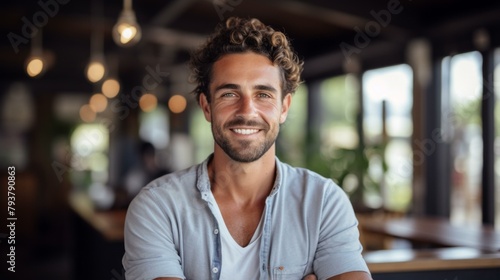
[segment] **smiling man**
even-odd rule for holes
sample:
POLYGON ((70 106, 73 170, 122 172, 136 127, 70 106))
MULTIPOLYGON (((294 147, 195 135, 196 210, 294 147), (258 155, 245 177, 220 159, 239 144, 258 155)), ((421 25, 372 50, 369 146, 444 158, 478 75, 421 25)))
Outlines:
POLYGON ((129 207, 125 228, 125 253, 123 261, 127 279, 305 279, 346 279, 357 280, 372 279, 362 257, 355 215, 346 195, 334 182, 308 170, 292 167, 279 161, 275 154, 275 143, 281 124, 285 122, 294 92, 299 85, 302 63, 291 48, 285 35, 254 19, 230 18, 225 25, 221 25, 202 48, 193 54, 191 64, 197 85, 195 93, 206 120, 210 122, 215 143, 214 152, 201 164, 157 179, 141 190, 129 207))

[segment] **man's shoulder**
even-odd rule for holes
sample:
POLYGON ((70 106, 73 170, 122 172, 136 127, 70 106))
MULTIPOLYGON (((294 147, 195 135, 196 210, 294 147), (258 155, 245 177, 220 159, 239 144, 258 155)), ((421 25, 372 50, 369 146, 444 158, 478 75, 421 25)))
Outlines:
POLYGON ((191 195, 196 192, 197 172, 199 168, 200 164, 197 164, 182 170, 176 171, 169 173, 157 178, 146 185, 141 190, 137 196, 154 196, 163 199, 166 197, 177 196, 183 193, 191 195))
POLYGON ((147 209, 154 208, 160 209, 166 213, 177 213, 177 211, 187 211, 186 209, 193 206, 195 202, 199 202, 200 192, 197 187, 198 178, 197 171, 200 165, 195 165, 186 169, 173 172, 160 177, 154 180, 141 189, 141 191, 134 197, 129 206, 129 209, 133 209, 135 211, 151 211, 147 209))
POLYGON ((145 189, 162 188, 171 188, 183 183, 188 182, 195 181, 197 177, 197 172, 199 168, 200 164, 196 164, 184 169, 176 171, 171 172, 157 178, 145 186, 145 189))

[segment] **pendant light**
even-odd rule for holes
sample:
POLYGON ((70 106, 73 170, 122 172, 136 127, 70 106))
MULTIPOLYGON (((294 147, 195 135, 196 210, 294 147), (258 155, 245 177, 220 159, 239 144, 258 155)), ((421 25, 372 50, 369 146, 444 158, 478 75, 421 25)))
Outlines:
POLYGON ((31 52, 25 63, 26 69, 27 74, 31 77, 36 77, 42 74, 47 68, 46 63, 44 59, 42 47, 42 29, 40 28, 38 32, 32 39, 32 45, 31 52))
POLYGON ((92 3, 92 12, 91 19, 92 23, 91 42, 91 54, 89 63, 86 68, 86 75, 88 80, 93 83, 96 83, 102 80, 105 75, 107 71, 105 61, 103 50, 103 32, 101 29, 99 24, 97 24, 96 14, 101 15, 101 5, 97 5, 94 0, 92 3))
POLYGON ((114 26, 112 32, 113 38, 116 44, 123 47, 127 47, 132 46, 139 42, 141 38, 141 29, 136 20, 135 12, 132 8, 132 0, 124 0, 123 5, 124 6, 122 11, 117 22, 114 26))
POLYGON ((109 55, 108 53, 107 58, 109 64, 108 65, 108 75, 101 85, 101 92, 108 98, 113 98, 119 94, 120 90, 120 83, 118 77, 118 66, 119 60, 116 54, 113 54, 109 55))

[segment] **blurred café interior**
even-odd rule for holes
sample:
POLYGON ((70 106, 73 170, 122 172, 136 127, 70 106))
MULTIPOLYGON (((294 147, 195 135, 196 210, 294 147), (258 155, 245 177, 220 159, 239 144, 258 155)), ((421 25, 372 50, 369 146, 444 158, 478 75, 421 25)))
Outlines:
POLYGON ((24 1, 3 1, 0 10, 0 28, 3 38, 0 44, 0 111, 1 221, 7 221, 7 168, 15 166, 16 274, 7 271, 8 227, 0 229, 1 279, 124 279, 121 258, 123 254, 123 224, 127 205, 142 186, 157 176, 185 168, 205 159, 213 150, 211 131, 193 96, 187 63, 191 52, 201 44, 219 23, 231 16, 255 17, 288 35, 296 51, 304 61, 303 83, 293 97, 291 111, 277 141, 277 156, 284 162, 310 169, 337 182, 348 193, 358 217, 365 258, 375 279, 500 279, 500 1, 406 0, 353 0, 349 1, 303 0, 111 0, 54 0, 24 1))

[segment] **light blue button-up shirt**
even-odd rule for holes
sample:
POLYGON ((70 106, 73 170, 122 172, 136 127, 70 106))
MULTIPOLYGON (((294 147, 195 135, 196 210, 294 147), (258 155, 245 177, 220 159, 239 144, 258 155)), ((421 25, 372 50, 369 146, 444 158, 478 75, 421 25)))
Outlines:
MULTIPOLYGON (((319 280, 350 271, 369 271, 361 254, 362 248, 360 244, 357 223, 352 207, 345 193, 334 182, 306 169, 292 167, 281 162, 276 158, 277 173, 274 185, 265 203, 262 239, 259 256, 260 260, 260 271, 255 271, 255 279, 302 279, 306 274, 315 273, 319 280)), ((219 279, 220 272, 224 267, 224 256, 221 256, 221 244, 218 224, 209 200, 209 195, 211 191, 207 168, 210 157, 202 163, 185 170, 163 176, 144 187, 129 206, 125 226, 125 253, 123 261, 127 280, 152 279, 159 277, 175 277, 192 280, 209 279, 219 279)))

